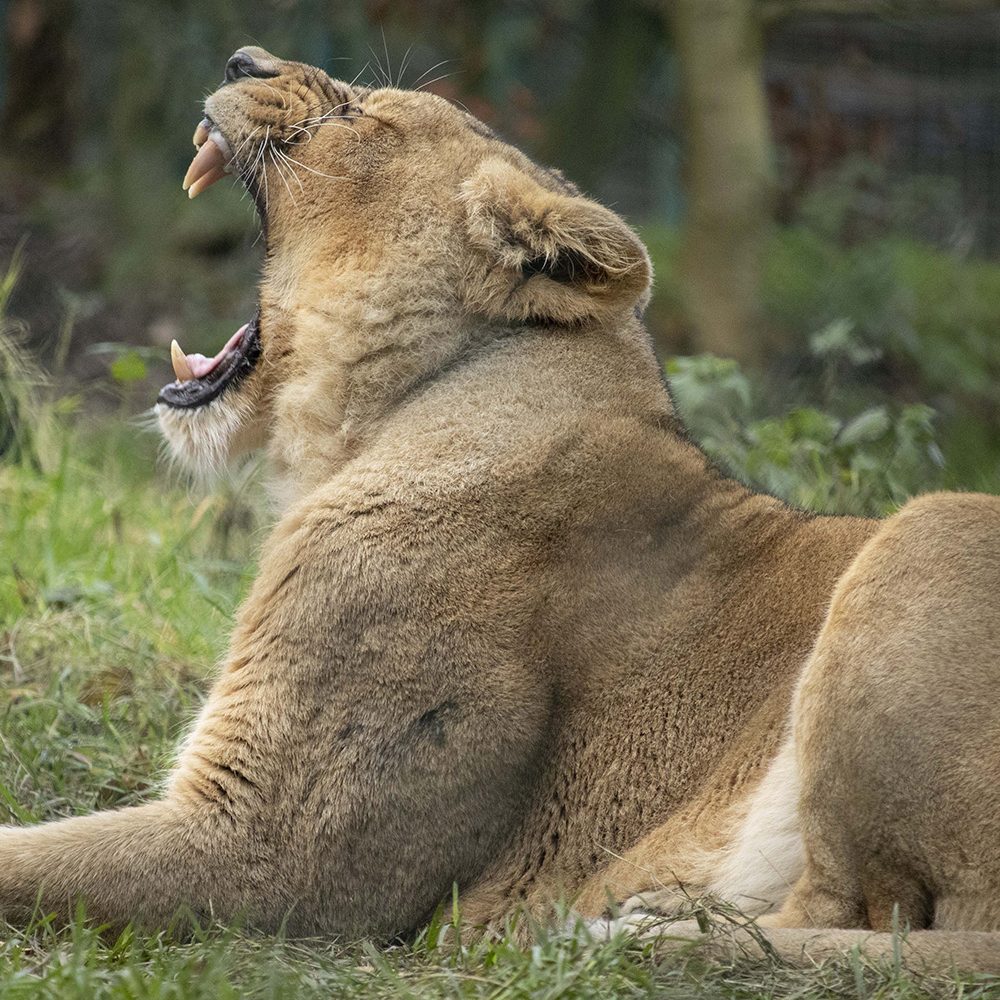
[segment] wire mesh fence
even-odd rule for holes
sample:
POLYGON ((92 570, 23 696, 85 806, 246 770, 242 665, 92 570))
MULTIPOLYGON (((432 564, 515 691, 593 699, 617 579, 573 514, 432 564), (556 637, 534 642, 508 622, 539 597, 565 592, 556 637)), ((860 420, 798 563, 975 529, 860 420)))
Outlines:
POLYGON ((866 16, 792 18, 778 25, 767 38, 766 77, 780 177, 779 215, 790 219, 817 187, 836 178, 855 189, 858 227, 893 228, 940 244, 955 244, 995 257, 1000 251, 1000 13, 987 12, 902 18, 866 16))

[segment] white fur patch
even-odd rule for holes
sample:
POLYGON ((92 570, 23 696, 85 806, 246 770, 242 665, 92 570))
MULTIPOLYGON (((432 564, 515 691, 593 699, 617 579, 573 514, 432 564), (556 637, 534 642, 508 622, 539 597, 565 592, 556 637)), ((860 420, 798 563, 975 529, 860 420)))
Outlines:
POLYGON ((234 437, 244 421, 243 409, 237 401, 226 397, 232 394, 225 393, 203 406, 188 408, 176 408, 160 403, 156 404, 155 411, 160 429, 174 459, 195 475, 206 478, 217 474, 223 469, 230 454, 234 437))
POLYGON ((737 828, 734 838, 721 853, 709 891, 713 895, 736 906, 745 913, 757 915, 779 907, 790 893, 804 868, 804 855, 798 812, 800 786, 794 742, 790 739, 781 748, 751 799, 747 813, 737 828))
POLYGON ((638 910, 615 918, 601 917, 585 921, 583 925, 592 941, 607 941, 619 935, 631 935, 642 940, 653 939, 665 934, 670 935, 676 933, 675 928, 690 928, 691 920, 680 920, 672 915, 667 917, 644 911, 638 910))

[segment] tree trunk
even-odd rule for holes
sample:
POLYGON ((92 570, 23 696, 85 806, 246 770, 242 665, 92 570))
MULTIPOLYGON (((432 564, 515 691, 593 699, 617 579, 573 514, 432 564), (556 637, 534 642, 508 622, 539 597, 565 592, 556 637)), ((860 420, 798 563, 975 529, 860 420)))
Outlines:
POLYGON ((759 312, 759 286, 770 221, 772 174, 767 108, 763 80, 761 39, 753 0, 674 0, 671 7, 686 125, 685 185, 688 204, 681 256, 681 269, 687 309, 694 328, 694 346, 699 350, 732 357, 751 364, 761 364, 767 353, 759 312))
POLYGON ((70 46, 70 32, 73 13, 72 0, 12 0, 7 10, 5 30, 7 50, 6 97, 1 126, 4 136, 4 153, 18 165, 23 165, 29 177, 59 171, 70 163, 74 130, 70 102, 74 74, 70 46))

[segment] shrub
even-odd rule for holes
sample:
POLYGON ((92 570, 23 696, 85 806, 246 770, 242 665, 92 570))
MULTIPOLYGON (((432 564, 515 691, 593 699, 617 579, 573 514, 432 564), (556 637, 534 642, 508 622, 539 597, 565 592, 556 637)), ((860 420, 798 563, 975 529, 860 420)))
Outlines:
POLYGON ((709 456, 738 478, 803 508, 836 513, 876 515, 886 513, 906 499, 940 481, 943 459, 936 441, 933 410, 924 405, 874 405, 852 414, 835 413, 813 406, 797 406, 777 415, 762 414, 762 392, 733 361, 707 355, 673 359, 666 365, 678 407, 691 432, 709 456))

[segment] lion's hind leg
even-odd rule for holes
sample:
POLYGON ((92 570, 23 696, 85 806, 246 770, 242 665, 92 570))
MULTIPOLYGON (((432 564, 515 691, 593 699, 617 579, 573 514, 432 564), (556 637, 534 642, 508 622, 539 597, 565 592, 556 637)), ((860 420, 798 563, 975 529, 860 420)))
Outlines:
POLYGON ((988 930, 1000 927, 1000 725, 998 651, 1000 644, 1000 500, 976 495, 932 495, 910 503, 868 543, 837 585, 826 621, 796 692, 793 717, 802 787, 800 811, 806 858, 805 871, 775 923, 781 926, 867 927, 889 931, 895 926, 988 930))

